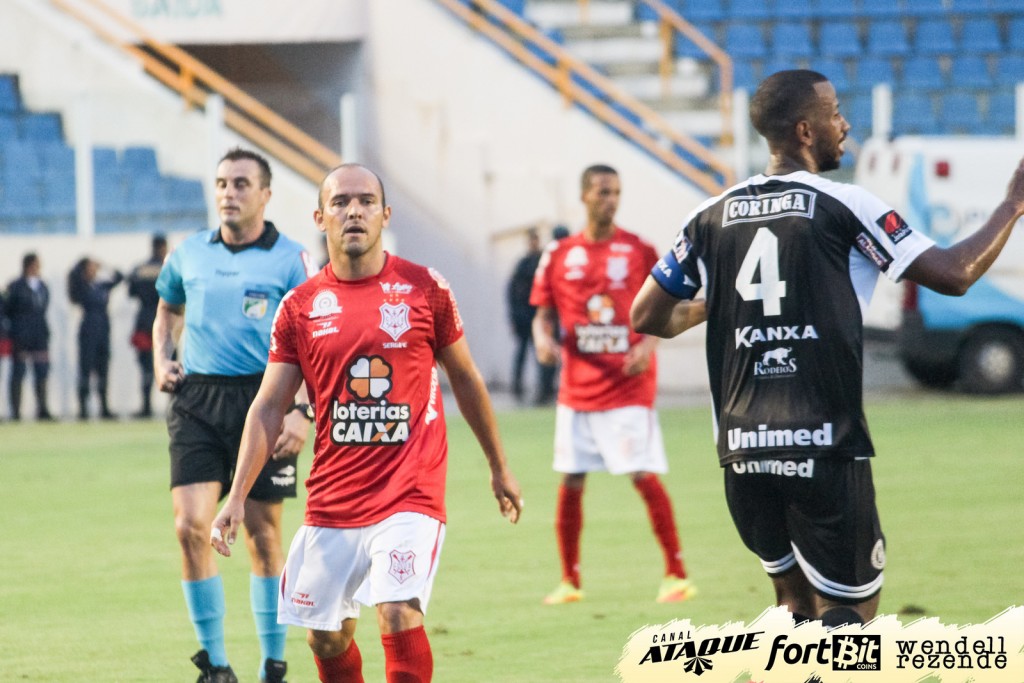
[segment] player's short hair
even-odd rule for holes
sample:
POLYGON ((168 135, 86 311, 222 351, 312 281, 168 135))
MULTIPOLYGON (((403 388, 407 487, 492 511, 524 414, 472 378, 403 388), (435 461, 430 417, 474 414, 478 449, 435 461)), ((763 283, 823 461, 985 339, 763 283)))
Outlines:
POLYGON ((167 239, 165 235, 161 233, 157 233, 152 236, 151 242, 151 246, 153 250, 161 249, 167 246, 167 239))
POLYGON ((28 252, 23 256, 22 263, 22 268, 23 272, 27 271, 29 267, 39 262, 39 258, 36 252, 28 252))
POLYGON ((271 168, 266 158, 254 151, 238 147, 233 147, 221 158, 220 162, 229 161, 250 160, 256 162, 260 169, 260 188, 270 187, 272 178, 271 168))
POLYGON ((764 79, 758 86, 750 101, 749 114, 752 125, 768 142, 784 142, 792 137, 797 123, 810 117, 819 100, 815 85, 821 82, 827 82, 829 78, 813 70, 781 70, 764 79))
POLYGON ((580 184, 581 182, 581 191, 585 192, 590 187, 591 179, 596 175, 601 175, 605 174, 618 175, 617 170, 607 164, 595 164, 586 168, 581 175, 580 184))
POLYGON ((327 178, 331 176, 337 170, 348 168, 361 168, 371 173, 376 179, 379 185, 381 194, 381 207, 387 207, 385 190, 383 182, 378 174, 366 166, 356 163, 343 163, 333 168, 327 172, 321 182, 318 193, 318 210, 322 211, 324 207, 323 194, 327 178))

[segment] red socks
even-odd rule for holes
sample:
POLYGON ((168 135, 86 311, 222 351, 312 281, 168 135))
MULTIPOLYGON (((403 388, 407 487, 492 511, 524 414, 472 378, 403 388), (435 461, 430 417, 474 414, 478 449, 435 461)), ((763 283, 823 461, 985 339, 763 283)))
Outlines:
POLYGON ((668 495, 659 479, 656 475, 649 475, 633 482, 646 504, 654 533, 663 550, 666 566, 666 575, 671 575, 686 579, 686 573, 683 565, 681 548, 674 520, 672 505, 668 495))
POLYGON ((580 538, 583 524, 582 503, 583 488, 571 488, 563 485, 559 487, 556 511, 556 534, 562 566, 563 579, 569 582, 576 588, 580 588, 579 559, 580 538))
POLYGON ((319 674, 321 683, 365 683, 362 674, 362 663, 361 654, 354 639, 346 651, 334 657, 326 659, 321 659, 313 655, 319 674))
POLYGON ((424 627, 422 626, 413 629, 381 635, 385 655, 386 683, 428 683, 432 680, 433 664, 432 651, 424 627))

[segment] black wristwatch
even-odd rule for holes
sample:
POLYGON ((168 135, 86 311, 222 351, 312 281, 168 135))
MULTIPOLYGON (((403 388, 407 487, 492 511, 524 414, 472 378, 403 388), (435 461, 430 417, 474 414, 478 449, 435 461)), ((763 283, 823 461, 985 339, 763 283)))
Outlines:
POLYGON ((291 406, 291 411, 297 410, 308 420, 313 424, 315 421, 315 412, 313 406, 308 403, 296 403, 291 406))

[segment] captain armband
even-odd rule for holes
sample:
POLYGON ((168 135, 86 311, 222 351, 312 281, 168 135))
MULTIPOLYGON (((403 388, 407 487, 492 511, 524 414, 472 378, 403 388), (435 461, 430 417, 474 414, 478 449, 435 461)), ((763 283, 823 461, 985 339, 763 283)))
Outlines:
POLYGON ((676 298, 688 300, 693 299, 699 289, 699 285, 687 275, 683 266, 675 258, 671 251, 657 261, 656 265, 652 268, 651 275, 665 291, 676 298))

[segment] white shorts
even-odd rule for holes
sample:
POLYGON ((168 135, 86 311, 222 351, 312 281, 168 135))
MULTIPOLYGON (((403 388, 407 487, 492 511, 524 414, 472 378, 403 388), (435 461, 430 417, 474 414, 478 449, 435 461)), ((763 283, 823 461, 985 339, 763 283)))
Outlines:
POLYGON ((445 525, 436 519, 418 513, 401 512, 369 527, 350 528, 300 527, 291 544, 281 580, 281 594, 278 606, 278 623, 325 631, 338 631, 344 619, 358 618, 361 604, 372 607, 380 603, 418 600, 421 612, 426 613, 445 535, 445 525))
POLYGON ((654 409, 641 406, 631 406, 604 411, 578 412, 560 403, 556 409, 554 456, 553 470, 568 474, 577 474, 595 471, 605 471, 617 475, 636 472, 667 473, 668 468, 660 426, 654 409))

